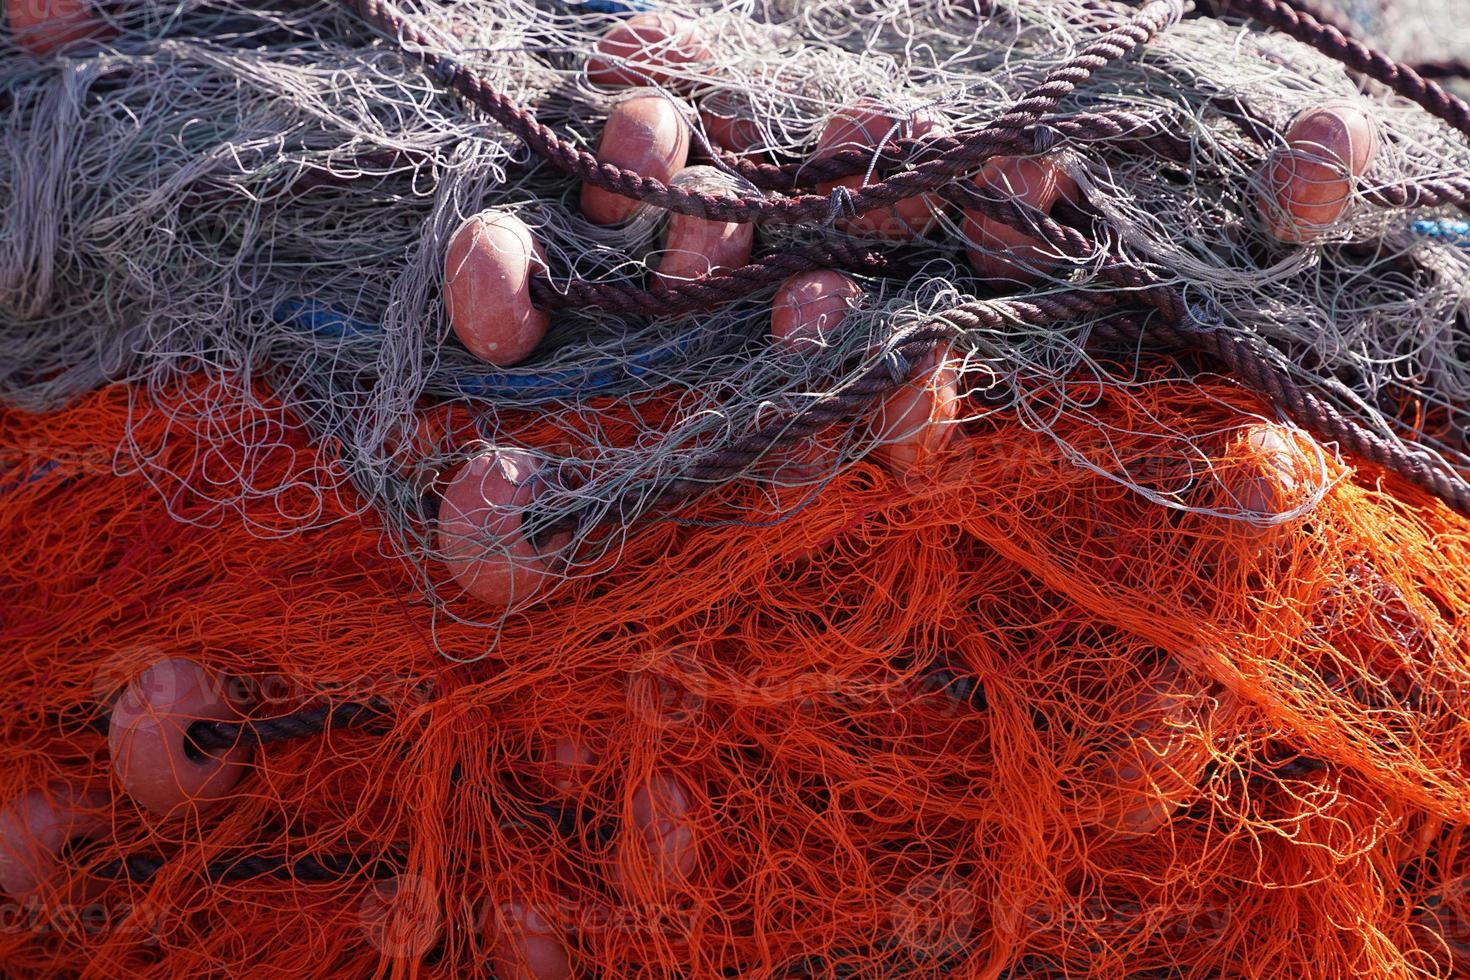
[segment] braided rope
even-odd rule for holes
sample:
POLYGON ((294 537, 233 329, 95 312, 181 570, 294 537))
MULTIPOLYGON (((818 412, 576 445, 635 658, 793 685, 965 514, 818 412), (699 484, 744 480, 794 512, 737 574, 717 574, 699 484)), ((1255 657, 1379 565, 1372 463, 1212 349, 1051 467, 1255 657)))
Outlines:
POLYGON ((318 735, 330 729, 364 727, 388 714, 386 705, 376 701, 312 705, 281 716, 235 722, 211 721, 195 721, 186 731, 186 744, 201 752, 228 750, 238 746, 258 746, 318 735))
MULTIPOLYGON (((597 161, 595 156, 568 143, 467 68, 431 50, 431 39, 379 0, 337 0, 370 25, 396 39, 404 53, 420 59, 440 83, 462 94, 554 167, 602 189, 678 213, 727 222, 825 223, 833 214, 828 196, 807 194, 791 197, 745 197, 679 188, 597 161)), ((1026 134, 1047 114, 1099 70, 1133 52, 1183 15, 1183 0, 1150 0, 1125 24, 1110 30, 1086 45, 1068 64, 1058 67, 1000 117, 965 139, 952 151, 851 194, 851 214, 875 210, 939 188, 996 155, 1030 151, 1034 148, 1026 134)))
MULTIPOLYGON (((979 212, 1010 227, 1035 236, 1067 257, 1077 261, 1097 254, 1097 245, 1077 230, 1062 224, 1047 214, 992 189, 983 189, 967 184, 957 184, 946 190, 946 196, 967 209, 979 212)), ((1120 289, 1136 292, 1138 298, 1157 309, 1171 321, 1182 320, 1188 311, 1179 291, 1164 286, 1162 277, 1146 266, 1111 260, 1103 263, 1097 271, 1120 289)))
POLYGON ((726 483, 775 446, 803 440, 833 424, 855 418, 908 380, 908 365, 918 363, 964 331, 979 329, 997 330, 1007 325, 1040 326, 1061 322, 1094 310, 1109 308, 1116 300, 1108 294, 1078 292, 1028 298, 981 301, 959 306, 896 336, 885 350, 885 356, 843 388, 815 400, 787 420, 775 419, 700 459, 669 484, 667 492, 676 498, 694 496, 711 486, 726 483))
POLYGON ((1409 65, 1415 72, 1425 79, 1461 79, 1470 78, 1470 62, 1459 59, 1445 59, 1436 61, 1417 62, 1409 65))
POLYGON ((835 423, 854 419, 908 380, 906 366, 920 362, 964 331, 980 329, 997 330, 1006 326, 1044 326, 1071 319, 1091 311, 1110 307, 1116 301, 1111 295, 1095 293, 1065 293, 1060 295, 973 302, 957 307, 895 337, 879 361, 841 389, 817 399, 789 420, 773 420, 698 461, 669 486, 673 497, 693 496, 712 485, 728 482, 774 446, 800 441, 835 423))
MULTIPOLYGON (((1118 301, 1115 293, 1073 292, 1050 296, 973 302, 954 308, 895 337, 879 361, 843 388, 820 397, 790 417, 773 419, 695 461, 678 476, 649 493, 647 487, 632 487, 608 509, 624 521, 649 508, 689 500, 740 475, 758 458, 776 448, 807 439, 833 424, 852 421, 908 380, 906 366, 918 362, 965 330, 996 330, 1007 324, 1044 326, 1112 307, 1118 301)), ((1224 364, 1245 385, 1320 440, 1399 475, 1434 494, 1457 511, 1470 517, 1470 483, 1433 455, 1396 446, 1347 417, 1329 403, 1297 384, 1276 364, 1264 342, 1197 321, 1180 292, 1163 284, 1146 268, 1108 260, 1099 271, 1153 306, 1159 314, 1146 319, 1130 315, 1104 321, 1093 328, 1092 337, 1103 342, 1149 343, 1207 354, 1224 364)), ((970 201, 992 209, 986 213, 1007 218, 1035 218, 1035 225, 1021 224, 1024 230, 1042 232, 1047 241, 1070 254, 1088 254, 1096 250, 1086 237, 1017 202, 976 194, 970 201)), ((531 519, 538 539, 560 532, 580 530, 584 518, 576 512, 544 525, 531 519)))
POLYGON ((1451 206, 1470 211, 1470 176, 1460 176, 1425 180, 1370 187, 1360 187, 1360 195, 1369 204, 1385 208, 1433 208, 1451 206))
POLYGON ((840 268, 867 274, 881 274, 891 262, 881 253, 849 243, 835 240, 814 242, 791 250, 769 254, 747 265, 668 286, 657 285, 647 290, 631 284, 572 281, 560 286, 543 276, 534 276, 530 282, 533 303, 542 309, 592 308, 620 315, 662 316, 718 307, 741 299, 755 291, 780 282, 794 274, 820 268, 840 268))
MULTIPOLYGON (((403 874, 404 857, 400 852, 367 856, 350 852, 341 854, 288 856, 263 854, 226 858, 208 863, 203 870, 203 876, 210 884, 224 884, 269 877, 279 881, 306 884, 332 883, 350 878, 391 879, 403 874)), ((573 807, 555 804, 534 804, 527 809, 546 821, 546 825, 566 838, 589 830, 602 844, 612 840, 617 828, 609 825, 590 826, 584 813, 573 807)), ((88 871, 99 878, 144 883, 154 878, 169 862, 158 854, 135 854, 109 861, 88 871)), ((451 773, 451 782, 459 782, 460 771, 458 765, 451 773)))
POLYGON ((1463 135, 1470 136, 1470 105, 1435 82, 1424 77, 1409 65, 1398 62, 1350 37, 1337 28, 1323 23, 1306 11, 1295 9, 1279 0, 1217 0, 1213 5, 1217 16, 1237 15, 1251 18, 1307 44, 1351 69, 1382 83, 1450 125, 1463 135))
MULTIPOLYGON (((937 189, 970 209, 1031 233, 1069 258, 1080 259, 1096 253, 1086 236, 1025 205, 953 181, 995 155, 1035 149, 1036 131, 1043 118, 1098 70, 1132 52, 1183 15, 1182 0, 1150 0, 1126 23, 1099 36, 986 127, 968 136, 922 144, 937 156, 850 195, 849 212, 859 214, 937 189)), ((555 167, 603 189, 671 211, 719 221, 821 222, 833 216, 830 200, 823 195, 748 198, 681 189, 597 161, 593 155, 571 145, 466 68, 431 50, 428 38, 379 0, 338 0, 370 25, 417 49, 414 53, 442 83, 469 99, 555 167)), ((1147 267, 1109 260, 1098 270, 1115 285, 1134 292, 1162 315, 1148 329, 1160 341, 1208 353, 1226 363, 1243 381, 1313 432, 1432 491, 1460 511, 1470 513, 1470 485, 1423 455, 1394 446, 1342 416, 1332 406, 1296 385, 1252 341, 1216 330, 1191 331, 1183 296, 1147 267)), ((879 364, 838 391, 818 399, 790 419, 775 420, 700 459, 632 510, 654 501, 687 498, 732 477, 779 442, 807 437, 835 422, 855 416, 904 380, 879 364)), ((1313 46, 1394 90, 1469 135, 1470 107, 1441 87, 1303 12, 1273 0, 1227 0, 1220 11, 1244 13, 1313 46)), ((779 257, 706 281, 680 284, 690 303, 724 302, 776 279, 779 257)), ((556 298, 538 285, 540 300, 553 304, 623 304, 626 312, 649 312, 659 291, 636 296, 624 289, 582 283, 556 298)), ((940 317, 895 339, 888 352, 906 363, 922 358, 955 334, 953 322, 940 317)), ((1448 200, 1463 190, 1452 180, 1429 186, 1378 189, 1371 201, 1448 200)), ((1035 300, 1029 302, 1030 315, 1056 315, 1035 300)), ((1012 316, 1027 309, 1027 301, 992 301, 1011 304, 1012 316)), ((840 162, 871 161, 868 152, 840 162)), ((1004 319, 998 307, 981 307, 1004 319)))
POLYGON ((1428 452, 1408 449, 1391 443, 1347 417, 1323 399, 1292 381, 1288 374, 1275 364, 1262 341, 1192 320, 1172 322, 1156 317, 1146 321, 1126 316, 1097 324, 1092 333, 1096 339, 1133 345, 1145 339, 1168 346, 1200 352, 1217 359, 1242 382, 1321 441, 1337 444, 1343 451, 1395 473, 1435 495, 1459 513, 1470 516, 1470 483, 1428 452))
MULTIPOLYGON (((969 136, 950 135, 935 137, 896 137, 877 150, 852 147, 835 150, 818 158, 781 164, 760 163, 732 153, 718 152, 718 162, 759 188, 770 190, 788 190, 865 172, 875 160, 892 164, 907 159, 922 163, 964 148, 969 136)), ((1034 150, 1048 140, 1054 145, 1062 141, 1079 143, 1128 140, 1140 144, 1162 159, 1186 165, 1192 160, 1191 142, 1160 127, 1158 122, 1144 113, 1121 110, 1107 110, 1033 124, 1024 132, 1034 150)))
POLYGON ((1301 14, 1310 16, 1321 23, 1337 28, 1346 36, 1358 38, 1362 36, 1359 27, 1344 13, 1318 2, 1318 0, 1282 0, 1283 5, 1289 7, 1301 14))

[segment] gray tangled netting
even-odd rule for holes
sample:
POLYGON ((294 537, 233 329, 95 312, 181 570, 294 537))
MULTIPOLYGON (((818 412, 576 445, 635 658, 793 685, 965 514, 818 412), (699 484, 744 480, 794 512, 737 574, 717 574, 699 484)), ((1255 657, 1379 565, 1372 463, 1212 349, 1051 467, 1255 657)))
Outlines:
MULTIPOLYGON (((442 431, 423 438, 420 415, 434 406, 460 405, 485 443, 515 443, 530 426, 566 430, 573 478, 557 482, 540 507, 604 526, 629 525, 699 458, 860 379, 901 331, 998 292, 971 271, 958 207, 917 242, 866 242, 892 261, 882 272, 857 276, 867 294, 840 343, 798 355, 773 349, 766 338, 774 283, 724 304, 659 317, 617 315, 603 307, 562 309, 534 358, 498 370, 471 357, 449 331, 439 282, 447 239, 465 216, 491 206, 518 214, 545 246, 554 289, 591 281, 642 289, 666 215, 649 206, 624 227, 593 226, 578 213, 579 185, 438 80, 403 45, 338 5, 194 0, 109 7, 113 38, 56 58, 33 58, 0 39, 0 222, 0 398, 43 411, 116 379, 164 393, 189 374, 216 380, 174 408, 208 424, 212 438, 245 447, 247 464, 208 491, 224 505, 284 489, 253 482, 250 455, 269 453, 278 435, 238 421, 258 398, 284 405, 331 454, 311 475, 325 494, 349 481, 382 517, 399 549, 429 565, 422 498, 427 476, 449 470, 472 446, 442 431), (610 401, 638 406, 643 429, 614 437, 598 421, 610 401)), ((1133 54, 1100 69, 1057 107, 1053 121, 1111 109, 1134 114, 1177 146, 1172 160, 1142 146, 1137 132, 1080 141, 1047 127, 1047 141, 1081 188, 1093 254, 1068 255, 1020 296, 1129 293, 1101 271, 1110 256, 1147 268, 1223 332, 1264 340, 1275 368, 1380 438, 1453 468, 1470 465, 1462 435, 1470 418, 1470 250, 1414 230, 1414 221, 1455 216, 1453 203, 1425 207, 1413 188, 1470 174, 1470 143, 1428 112, 1296 40, 1229 17, 1198 16, 1183 6, 1133 54), (1384 132, 1383 147, 1345 220, 1309 245, 1282 245, 1265 232, 1257 211, 1261 164, 1298 111, 1344 96, 1368 106, 1384 132), (1392 188, 1417 206, 1392 206, 1392 188)), ((696 19, 716 65, 687 68, 665 92, 684 106, 718 104, 749 121, 772 162, 800 162, 835 111, 862 98, 940 115, 954 134, 981 129, 1099 34, 1137 12, 1103 0, 972 5, 948 0, 679 0, 658 5, 696 19)), ((449 58, 589 152, 618 93, 587 81, 586 52, 629 8, 621 3, 405 0, 388 7, 449 58)), ((960 329, 952 353, 988 390, 967 413, 1006 412, 1045 432, 1061 417, 1087 419, 1097 366, 1089 341, 1105 309, 1046 323, 960 329)), ((1453 36, 1399 3, 1330 12, 1391 52, 1439 55, 1424 39, 1453 36)), ((848 238, 830 221, 758 226, 756 257, 848 238)), ((1190 503, 1119 466, 1110 476, 1169 507, 1190 503)), ((841 435, 841 459, 860 457, 872 438, 858 425, 841 435)), ((1173 449, 1190 470, 1207 471, 1208 454, 1182 436, 1173 449)), ((698 113, 686 111, 695 158, 713 155, 698 113)), ((1119 373, 1113 357, 1105 382, 1125 388, 1148 380, 1119 373)), ((121 455, 122 465, 149 467, 141 452, 121 455)))

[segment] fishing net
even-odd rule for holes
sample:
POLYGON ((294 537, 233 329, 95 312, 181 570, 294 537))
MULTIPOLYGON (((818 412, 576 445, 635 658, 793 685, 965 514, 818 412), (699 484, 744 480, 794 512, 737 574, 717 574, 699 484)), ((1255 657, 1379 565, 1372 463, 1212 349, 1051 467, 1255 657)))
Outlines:
MULTIPOLYGON (((867 462, 848 469, 786 522, 760 524, 773 505, 759 484, 735 485, 697 507, 705 527, 660 523, 629 539, 616 564, 503 625, 493 652, 459 665, 438 652, 483 652, 484 629, 434 622, 434 605, 405 566, 381 560, 379 530, 300 478, 319 464, 305 441, 283 436, 256 475, 292 488, 223 521, 209 492, 162 497, 122 456, 98 449, 127 433, 155 468, 181 474, 228 470, 255 449, 221 445, 179 420, 204 386, 154 406, 112 387, 50 417, 5 416, 8 487, 0 502, 5 561, 5 684, 17 697, 3 729, 3 795, 83 786, 98 813, 94 832, 57 858, 61 870, 3 935, 9 972, 164 976, 230 970, 483 975, 532 910, 577 971, 601 975, 1444 976, 1462 928, 1435 891, 1454 884, 1466 805, 1463 623, 1470 525, 1399 480, 1312 459, 1302 436, 1291 473, 1238 434, 1260 405, 1231 382, 1183 379, 1156 363, 1131 393, 1100 388, 1094 425, 1059 421, 1066 444, 1013 422, 974 426, 923 484, 904 487, 867 462), (230 678, 232 704, 255 727, 336 706, 289 739, 261 735, 226 806, 155 816, 116 787, 101 722, 140 669, 182 655, 230 678), (1284 496, 1325 481, 1311 516, 1269 528, 1156 506, 1070 455, 1155 467, 1174 458, 1169 438, 1140 436, 1141 414, 1214 452, 1199 463, 1230 486, 1258 480, 1284 496), (648 786, 663 803, 661 834, 647 833, 648 786), (309 512, 317 529, 270 538, 309 512)), ((251 423, 279 427, 280 410, 263 405, 251 423)), ((1187 480, 1186 497, 1217 492, 1208 480, 1187 480)))
MULTIPOLYGON (((772 288, 756 288, 717 308, 636 318, 588 299, 588 286, 639 293, 660 251, 658 207, 614 228, 591 225, 578 211, 578 183, 427 75, 345 8, 214 4, 120 7, 102 45, 43 60, 13 50, 2 67, 9 120, 0 155, 6 210, 0 278, 0 391, 13 405, 52 409, 110 379, 157 391, 199 372, 218 380, 208 403, 181 406, 248 447, 255 437, 241 427, 261 384, 337 458, 312 478, 327 492, 349 482, 386 524, 397 548, 430 573, 432 543, 413 527, 423 485, 464 457, 468 432, 449 433, 425 415, 451 410, 473 420, 473 437, 496 445, 527 442, 529 423, 566 433, 556 464, 568 473, 543 504, 551 523, 575 512, 583 525, 630 526, 702 455, 855 383, 903 328, 997 291, 966 262, 963 215, 933 194, 934 224, 926 238, 889 251, 889 274, 859 276, 866 298, 832 344, 793 357, 766 338, 772 288), (463 217, 488 207, 511 211, 530 226, 547 257, 549 290, 567 302, 531 361, 497 371, 467 353, 450 334, 440 289, 446 241, 463 217), (614 401, 642 420, 614 439, 599 416, 614 401)), ((1075 255, 1041 243, 1022 298, 1065 294, 1134 305, 1147 289, 1106 274, 1115 260, 1131 263, 1224 333, 1267 341, 1259 357, 1390 444, 1414 443, 1436 469, 1464 464, 1466 253, 1409 227, 1455 209, 1387 205, 1395 188, 1421 206, 1426 185, 1463 174, 1470 157, 1465 141, 1425 110, 1377 86, 1362 90, 1337 62, 1291 38, 1198 17, 1166 25, 1132 56, 1105 65, 1059 105, 1037 136, 1082 191, 1069 221, 1086 234, 1075 255), (1296 112, 1345 98, 1370 110, 1384 141, 1355 208, 1309 247, 1284 247, 1266 232, 1257 213, 1263 163, 1296 112), (1128 112, 1129 128, 1078 142, 1056 128, 1099 112, 1128 112), (1164 136, 1170 156, 1143 139, 1164 136)), ((812 142, 835 112, 858 101, 933 114, 946 134, 983 128, 1098 35, 1125 23, 1134 11, 1099 3, 960 9, 947 4, 764 4, 658 9, 692 18, 714 64, 672 69, 651 80, 684 114, 695 156, 713 154, 708 119, 740 122, 749 149, 800 183, 812 142)), ((591 150, 621 90, 588 82, 585 53, 628 12, 599 5, 394 6, 428 42, 576 147, 591 150)), ((1038 432, 1088 410, 1067 391, 1077 374, 1095 374, 1086 349, 1102 310, 1014 328, 959 330, 952 356, 988 379, 985 405, 966 404, 963 419, 1020 412, 1038 432), (1026 404, 1039 377, 1053 380, 1044 409, 1026 404)), ((758 225, 758 257, 817 243, 863 244, 827 222, 758 225)), ((621 547, 622 535, 603 533, 597 546, 578 532, 562 574, 621 547)), ((830 463, 801 475, 815 485, 871 444, 845 434, 830 463)), ((760 195, 729 155, 714 155, 736 185, 760 195)), ((280 489, 247 481, 239 500, 280 489)), ((1113 466, 1115 479, 1144 490, 1136 475, 1113 466)))
POLYGON ((1458 100, 1454 18, 1430 4, 988 2, 480 3, 51 4, 49 35, 23 23, 38 7, 10 0, 0 50, 0 629, 13 708, 0 728, 0 961, 7 975, 847 976, 1106 977, 1457 977, 1470 968, 1467 727, 1470 509, 1466 349, 1470 109, 1458 100), (519 219, 542 252, 525 290, 551 326, 528 359, 497 366, 465 348, 446 299, 455 232, 487 210, 519 219), (1285 233, 1274 175, 1301 120, 1326 107, 1362 118, 1374 143, 1342 213, 1304 237, 1285 233), (181 721, 177 764, 226 771, 228 786, 161 812, 137 784, 120 721, 186 661, 219 712, 181 721), (592 159, 631 87, 670 106, 698 170, 660 180, 592 159), (773 304, 790 274, 843 270, 861 297, 821 343, 773 343, 773 304), (494 518, 521 538, 448 532, 462 474, 486 458, 538 468, 494 518), (676 221, 755 224, 748 265, 668 281, 676 221), (677 57, 591 59, 640 16, 679 32, 677 57), (461 569, 521 564, 537 585, 490 604, 461 569), (595 224, 582 204, 588 186, 638 202, 627 222, 595 224), (846 157, 824 143, 858 105, 882 119, 846 157), (1054 199, 1038 206, 1017 158, 1049 173, 1054 199), (1418 66, 1398 66, 1317 20, 1418 66))

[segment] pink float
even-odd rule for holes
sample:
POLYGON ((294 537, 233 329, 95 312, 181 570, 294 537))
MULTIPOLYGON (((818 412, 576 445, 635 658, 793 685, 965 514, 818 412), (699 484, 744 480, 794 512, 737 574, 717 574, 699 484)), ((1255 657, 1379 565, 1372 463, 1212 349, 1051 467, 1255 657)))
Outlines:
POLYGON ((499 608, 531 601, 552 579, 548 554, 569 541, 569 534, 556 535, 540 549, 526 538, 521 530, 524 512, 544 488, 542 460, 522 449, 498 448, 474 456, 463 465, 443 493, 438 522, 439 552, 451 574, 465 593, 499 608))
MULTIPOLYGON (((837 113, 827 124, 818 139, 812 159, 821 159, 840 151, 853 149, 872 150, 880 145, 902 137, 922 138, 942 135, 945 131, 943 119, 929 111, 897 113, 870 99, 863 99, 837 113)), ((937 194, 923 194, 898 201, 893 207, 875 209, 839 221, 839 227, 856 234, 899 240, 911 239, 932 228, 944 203, 937 194)), ((839 186, 854 192, 882 178, 860 174, 818 183, 817 191, 828 195, 839 186)))
POLYGON ((125 690, 113 706, 109 730, 109 744, 114 771, 127 794, 153 813, 166 816, 185 806, 205 809, 228 797, 244 773, 250 749, 238 747, 217 753, 194 749, 186 739, 187 729, 197 721, 236 721, 241 717, 228 700, 221 677, 188 659, 172 658, 147 667, 125 690))
MULTIPOLYGON (((604 126, 596 154, 599 161, 666 184, 686 165, 689 148, 689 135, 685 119, 670 98, 652 90, 638 89, 630 92, 614 105, 604 126)), ((590 184, 584 184, 581 193, 581 208, 588 220, 599 225, 619 224, 629 219, 641 206, 640 202, 590 184)))
POLYGON ((544 254, 529 228, 518 218, 503 211, 487 210, 465 220, 451 237, 444 264, 444 297, 451 328, 469 351, 492 365, 509 366, 522 361, 534 351, 549 327, 549 315, 533 306, 529 280, 536 270, 545 268, 544 254))
POLYGON ((843 274, 830 270, 814 270, 793 275, 781 284, 773 301, 771 329, 772 344, 790 350, 808 350, 830 345, 849 312, 861 301, 862 289, 858 284, 843 274))

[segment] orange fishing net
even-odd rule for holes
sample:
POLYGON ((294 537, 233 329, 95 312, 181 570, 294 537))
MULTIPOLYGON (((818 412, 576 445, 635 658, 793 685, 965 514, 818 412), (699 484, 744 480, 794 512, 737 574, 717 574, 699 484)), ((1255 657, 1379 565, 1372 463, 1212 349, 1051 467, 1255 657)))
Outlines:
POLYGON ((59 785, 91 790, 96 828, 60 850, 57 874, 28 901, 8 905, 0 952, 7 975, 343 975, 506 976, 1450 977, 1470 950, 1467 738, 1470 525, 1419 491, 1332 463, 1333 487, 1308 515, 1266 529, 1204 515, 1228 489, 1290 504, 1300 476, 1281 468, 1291 437, 1240 428, 1260 407, 1230 384, 1159 376, 1144 386, 1098 389, 1089 424, 1058 417, 1052 438, 1000 417, 971 424, 930 474, 902 486, 867 464, 839 473, 819 494, 735 484, 700 503, 692 523, 649 523, 597 575, 573 579, 493 632, 438 613, 350 499, 325 499, 292 475, 325 466, 283 417, 262 409, 252 424, 280 427, 280 448, 243 471, 171 413, 152 416, 113 388, 53 417, 3 416, 0 510, 0 680, 12 700, 0 737, 0 800, 59 785), (136 672, 166 657, 187 657, 222 673, 250 716, 284 715, 315 699, 382 700, 380 721, 255 748, 245 777, 222 806, 160 819, 135 805, 112 777, 107 738, 91 724, 136 672), (207 488, 245 479, 285 489, 224 520, 207 488), (1121 460, 1187 509, 1163 508, 1105 476, 1121 460), (1184 466, 1148 432, 1184 434, 1214 452, 1184 466), (148 470, 115 473, 111 451, 129 433, 148 470), (130 854, 156 859, 137 881, 99 870, 130 854), (219 871, 264 855, 297 870, 252 875, 219 871), (286 535, 306 512, 341 521, 286 535))

